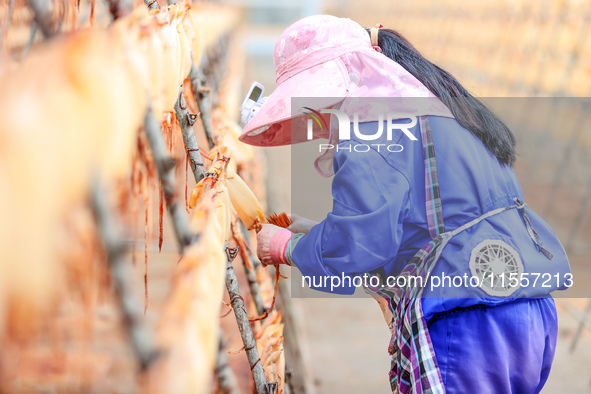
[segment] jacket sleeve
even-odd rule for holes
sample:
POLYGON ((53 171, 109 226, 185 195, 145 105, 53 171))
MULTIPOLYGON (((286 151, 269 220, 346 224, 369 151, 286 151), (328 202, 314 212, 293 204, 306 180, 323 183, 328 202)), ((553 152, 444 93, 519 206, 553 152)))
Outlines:
POLYGON ((357 276, 361 277, 367 272, 380 267, 396 257, 402 236, 402 224, 409 211, 409 183, 404 175, 388 163, 382 155, 372 148, 366 152, 355 152, 354 149, 358 142, 352 140, 339 143, 339 150, 334 157, 335 175, 332 183, 333 209, 322 222, 312 228, 309 233, 301 237, 290 252, 292 260, 298 268, 311 288, 323 291, 342 294, 353 294, 361 279, 353 280, 357 276), (337 282, 337 278, 323 279, 335 276, 340 278, 339 286, 334 286, 337 282))

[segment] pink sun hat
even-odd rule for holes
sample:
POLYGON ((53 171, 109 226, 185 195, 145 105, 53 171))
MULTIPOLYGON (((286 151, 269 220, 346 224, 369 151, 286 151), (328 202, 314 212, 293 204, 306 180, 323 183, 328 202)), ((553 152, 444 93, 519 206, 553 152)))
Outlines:
POLYGON ((400 65, 374 49, 367 31, 357 23, 347 18, 339 18, 328 15, 315 15, 299 20, 287 28, 278 39, 274 52, 274 59, 277 86, 257 113, 245 127, 240 137, 241 141, 252 145, 263 146, 278 146, 307 141, 306 135, 292 135, 292 119, 302 119, 306 109, 302 108, 291 110, 291 99, 295 97, 313 98, 309 107, 316 110, 332 107, 343 102, 345 98, 376 97, 433 97, 420 108, 412 111, 414 116, 423 115, 436 115, 453 117, 447 107, 438 99, 419 81, 400 65))

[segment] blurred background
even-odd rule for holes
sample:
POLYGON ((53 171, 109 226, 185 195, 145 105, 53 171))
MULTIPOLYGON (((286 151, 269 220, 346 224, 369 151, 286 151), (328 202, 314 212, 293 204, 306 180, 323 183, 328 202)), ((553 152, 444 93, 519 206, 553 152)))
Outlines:
MULTIPOLYGON (((247 58, 245 89, 254 80, 262 82, 268 95, 275 87, 275 77, 272 57, 275 41, 286 27, 305 16, 322 13, 350 18, 367 28, 380 23, 401 33, 428 59, 450 72, 473 94, 482 98, 511 125, 520 125, 519 129, 512 128, 518 139, 519 158, 515 168, 523 187, 527 203, 551 224, 568 252, 577 282, 589 284, 589 263, 591 220, 591 196, 589 100, 585 99, 591 92, 591 3, 583 0, 532 1, 486 0, 477 2, 424 0, 368 1, 329 0, 313 1, 228 0, 223 2, 244 7, 247 26, 242 40, 247 58), (531 106, 537 102, 520 100, 488 99, 499 97, 577 97, 572 100, 541 99, 536 113, 543 113, 542 107, 567 110, 563 118, 574 120, 568 124, 552 124, 552 118, 531 119, 531 106), (511 105, 522 110, 510 111, 511 105)), ((298 314, 304 356, 309 367, 311 389, 321 393, 388 392, 387 373, 390 359, 386 351, 389 336, 379 309, 371 299, 329 297, 313 299, 293 298, 298 314)), ((591 392, 591 355, 588 350, 591 343, 588 294, 556 299, 559 316, 559 336, 554 365, 544 393, 568 392, 577 393, 591 392)), ((290 147, 263 148, 267 161, 267 187, 269 208, 273 211, 291 211, 290 147)), ((319 177, 311 183, 327 187, 319 177)))
MULTIPOLYGON (((453 74, 470 92, 481 98, 511 126, 518 140, 518 161, 515 168, 524 189, 526 202, 554 228, 569 254, 575 281, 583 284, 583 291, 556 298, 559 319, 559 333, 554 365, 543 393, 591 393, 591 302, 591 267, 589 263, 591 232, 591 110, 591 3, 587 0, 481 0, 477 2, 428 0, 222 0, 192 2, 199 34, 209 42, 193 44, 193 61, 203 68, 206 87, 212 87, 212 109, 222 112, 213 128, 220 132, 228 121, 237 120, 239 104, 253 81, 262 82, 268 95, 275 87, 274 44, 285 27, 306 16, 325 13, 350 18, 367 28, 378 23, 401 32, 428 59, 453 74)), ((0 268, 18 267, 24 281, 11 286, 45 299, 46 295, 30 282, 31 271, 65 294, 46 320, 35 326, 41 333, 24 330, 7 318, 0 327, 14 341, 0 342, 0 391, 9 386, 16 392, 137 392, 140 386, 135 375, 138 369, 109 279, 109 272, 95 235, 94 220, 83 206, 81 223, 69 223, 75 236, 64 237, 66 248, 73 256, 66 271, 71 277, 55 281, 48 260, 34 258, 40 242, 51 237, 29 223, 0 223, 0 241, 17 232, 23 245, 1 244, 16 258, 0 261, 0 268), (33 333, 40 336, 42 346, 18 346, 39 340, 33 333), (39 235, 33 248, 29 238, 39 235)), ((293 310, 286 322, 286 375, 293 374, 303 386, 295 393, 387 393, 390 358, 387 352, 389 334, 378 306, 369 298, 321 297, 317 298, 292 298, 293 310)), ((175 286, 170 284, 180 258, 169 215, 160 216, 164 235, 161 253, 158 247, 158 184, 153 168, 141 167, 145 185, 130 192, 124 182, 113 190, 125 191, 111 199, 132 202, 135 218, 121 216, 130 253, 125 256, 134 298, 145 301, 144 318, 149 329, 174 320, 161 318, 175 286)), ((243 176, 268 212, 292 212, 291 147, 252 149, 243 176)), ((0 77, 15 71, 44 43, 25 0, 0 0, 0 77), (9 24, 11 9, 17 10, 9 24)), ((60 15, 59 27, 64 35, 91 24, 90 4, 94 4, 94 27, 107 28, 112 20, 106 1, 51 0, 60 15)), ((237 327, 226 303, 221 304, 222 328, 228 343, 219 353, 226 354, 244 392, 252 388, 251 374, 237 327)), ((24 215, 51 209, 46 186, 55 183, 48 170, 37 172, 38 157, 26 167, 33 175, 21 179, 28 199, 22 203, 24 215), (30 194, 30 184, 43 192, 30 194)), ((178 192, 190 195, 194 179, 178 167, 178 192)), ((46 135, 47 122, 24 105, 23 119, 44 122, 35 135, 46 135)), ((35 323, 35 319, 18 308, 5 313, 16 321, 35 323)), ((186 153, 182 142, 171 139, 170 155, 184 160, 186 153)), ((52 132, 58 134, 70 108, 55 112, 52 132)), ((29 84, 22 103, 47 93, 29 84)), ((142 0, 109 0, 110 4, 144 7, 142 0)), ((194 127, 201 148, 208 146, 200 121, 194 127)), ((241 264, 235 264, 242 289, 248 288, 241 264)), ((0 216, 13 210, 0 193, 0 216)), ((330 187, 318 176, 310 180, 310 187, 330 187)), ((78 162, 64 160, 64 167, 84 171, 78 162)), ((0 148, 12 130, 0 130, 0 148)), ((0 91, 6 109, 15 102, 0 91)), ((63 191, 52 189, 54 200, 63 200, 63 191)), ((202 109, 191 99, 188 108, 195 113, 202 109)), ((8 283, 0 276, 0 297, 8 283)), ((217 316, 219 300, 215 300, 212 314, 217 316)), ((217 387, 212 375, 211 381, 200 386, 217 387)), ((75 66, 68 72, 86 74, 75 66)), ((42 143, 37 143, 38 152, 46 152, 42 143)), ((290 276, 289 268, 280 269, 283 275, 290 276)), ((21 76, 23 85, 30 81, 27 75, 21 76)), ((194 318, 198 327, 202 310, 194 318)), ((86 121, 72 135, 88 126, 86 121)), ((10 123, 0 118, 0 127, 10 123)), ((76 58, 85 68, 92 66, 76 58)), ((56 72, 51 66, 42 72, 56 72)), ((179 339, 178 348, 186 347, 179 339)))

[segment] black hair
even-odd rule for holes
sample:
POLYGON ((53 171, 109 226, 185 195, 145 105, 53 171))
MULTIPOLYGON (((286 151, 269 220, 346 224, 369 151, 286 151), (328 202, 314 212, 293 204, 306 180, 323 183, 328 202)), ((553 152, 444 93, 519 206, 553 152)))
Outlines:
POLYGON ((399 64, 422 83, 425 87, 441 100, 450 110, 459 123, 482 141, 485 146, 495 155, 500 163, 510 165, 514 163, 516 158, 515 137, 509 128, 491 111, 481 102, 470 94, 452 75, 423 57, 420 53, 409 41, 396 31, 388 29, 379 29, 378 34, 378 45, 381 49, 383 54, 399 64))

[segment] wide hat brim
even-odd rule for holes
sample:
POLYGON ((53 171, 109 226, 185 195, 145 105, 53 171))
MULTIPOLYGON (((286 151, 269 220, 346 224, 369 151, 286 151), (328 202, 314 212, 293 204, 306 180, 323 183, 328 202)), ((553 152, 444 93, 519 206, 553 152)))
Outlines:
MULTIPOLYGON (((305 125, 299 123, 307 118, 300 116, 309 111, 303 108, 292 108, 292 98, 311 98, 306 107, 318 110, 331 107, 340 102, 347 96, 348 88, 348 78, 344 65, 339 59, 333 59, 323 63, 313 66, 290 77, 278 85, 258 112, 245 127, 239 138, 242 142, 257 146, 276 146, 292 144, 307 141, 305 125)), ((298 103, 307 101, 298 99, 298 103)))

